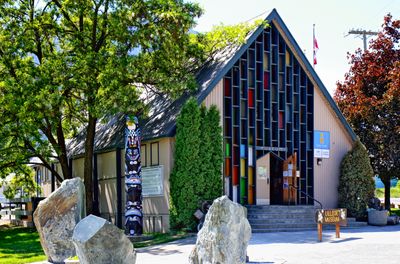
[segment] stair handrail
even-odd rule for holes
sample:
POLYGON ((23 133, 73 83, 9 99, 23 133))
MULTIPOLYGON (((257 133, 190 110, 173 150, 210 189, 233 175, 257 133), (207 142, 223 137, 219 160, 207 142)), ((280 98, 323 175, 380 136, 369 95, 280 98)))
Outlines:
POLYGON ((289 184, 289 187, 291 187, 299 191, 303 194, 310 198, 314 201, 318 203, 320 206, 322 210, 323 208, 323 207, 322 203, 310 195, 303 191, 299 188, 291 184, 289 184))

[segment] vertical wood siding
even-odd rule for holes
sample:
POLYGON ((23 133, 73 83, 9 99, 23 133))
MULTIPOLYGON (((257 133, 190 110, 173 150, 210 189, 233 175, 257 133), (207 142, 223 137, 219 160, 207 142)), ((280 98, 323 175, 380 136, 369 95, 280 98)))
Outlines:
POLYGON ((223 81, 221 80, 213 89, 209 95, 205 98, 203 102, 208 109, 211 105, 216 105, 220 113, 220 122, 221 128, 223 125, 223 81))
POLYGON ((329 131, 330 133, 330 159, 323 159, 321 165, 317 165, 316 157, 314 160, 314 197, 322 203, 325 208, 333 208, 337 207, 338 199, 338 188, 340 172, 340 165, 344 156, 352 147, 352 141, 350 137, 340 121, 335 114, 322 94, 315 85, 314 92, 314 104, 315 108, 314 119, 314 130, 329 131))

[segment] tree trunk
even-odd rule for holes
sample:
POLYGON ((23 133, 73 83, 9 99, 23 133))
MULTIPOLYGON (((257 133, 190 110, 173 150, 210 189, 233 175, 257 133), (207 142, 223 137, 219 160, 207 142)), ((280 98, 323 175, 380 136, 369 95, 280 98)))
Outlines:
POLYGON ((93 163, 94 145, 95 131, 97 118, 90 115, 89 116, 86 139, 85 144, 84 169, 84 180, 86 196, 86 211, 87 215, 91 214, 95 211, 98 211, 93 208, 93 163))
POLYGON ((381 178, 384 184, 385 193, 384 200, 385 205, 385 209, 390 210, 390 178, 389 176, 385 176, 381 178))
POLYGON ((63 180, 68 179, 72 179, 72 175, 70 173, 69 167, 68 160, 67 156, 63 154, 61 154, 59 160, 62 172, 63 178, 63 180))
MULTIPOLYGON (((61 167, 64 180, 67 179, 72 179, 72 174, 70 169, 69 171, 69 166, 68 161, 66 144, 62 125, 62 120, 63 119, 59 118, 59 122, 57 128, 57 134, 58 146, 60 147, 61 153, 59 157, 59 159, 61 167)), ((72 164, 69 165, 72 166, 72 164)))

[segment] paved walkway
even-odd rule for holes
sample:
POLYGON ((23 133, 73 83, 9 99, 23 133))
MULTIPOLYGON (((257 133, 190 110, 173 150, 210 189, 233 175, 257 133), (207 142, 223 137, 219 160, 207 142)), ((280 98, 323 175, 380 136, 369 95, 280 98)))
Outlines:
MULTIPOLYGON (((317 231, 309 231, 282 233, 253 234, 248 249, 248 256, 252 264, 292 263, 299 264, 318 264, 322 263, 326 264, 349 263, 353 264, 366 263, 374 263, 396 264, 400 263, 400 225, 394 226, 377 227, 369 226, 357 229, 342 229, 341 238, 336 240, 334 230, 328 230, 323 232, 323 242, 317 242, 317 231)), ((195 242, 195 238, 190 238, 162 245, 139 249, 138 248, 137 263, 154 264, 170 264, 187 263, 188 257, 195 242)))

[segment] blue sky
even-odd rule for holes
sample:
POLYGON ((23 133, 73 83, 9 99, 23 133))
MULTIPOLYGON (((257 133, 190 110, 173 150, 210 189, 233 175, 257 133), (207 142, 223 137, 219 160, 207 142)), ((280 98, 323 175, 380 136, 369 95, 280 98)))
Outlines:
POLYGON ((347 57, 347 52, 353 53, 356 49, 364 47, 362 39, 353 35, 345 37, 350 29, 362 29, 378 31, 382 24, 384 15, 390 12, 395 19, 400 19, 400 0, 334 0, 328 1, 316 0, 195 0, 191 2, 198 2, 205 11, 204 15, 198 20, 198 24, 195 30, 202 32, 210 30, 213 25, 224 24, 234 24, 248 20, 264 13, 264 18, 275 7, 308 59, 312 60, 312 26, 316 24, 316 36, 319 47, 317 55, 318 64, 315 69, 328 90, 332 94, 336 87, 335 82, 344 80, 344 75, 349 69, 347 57))

